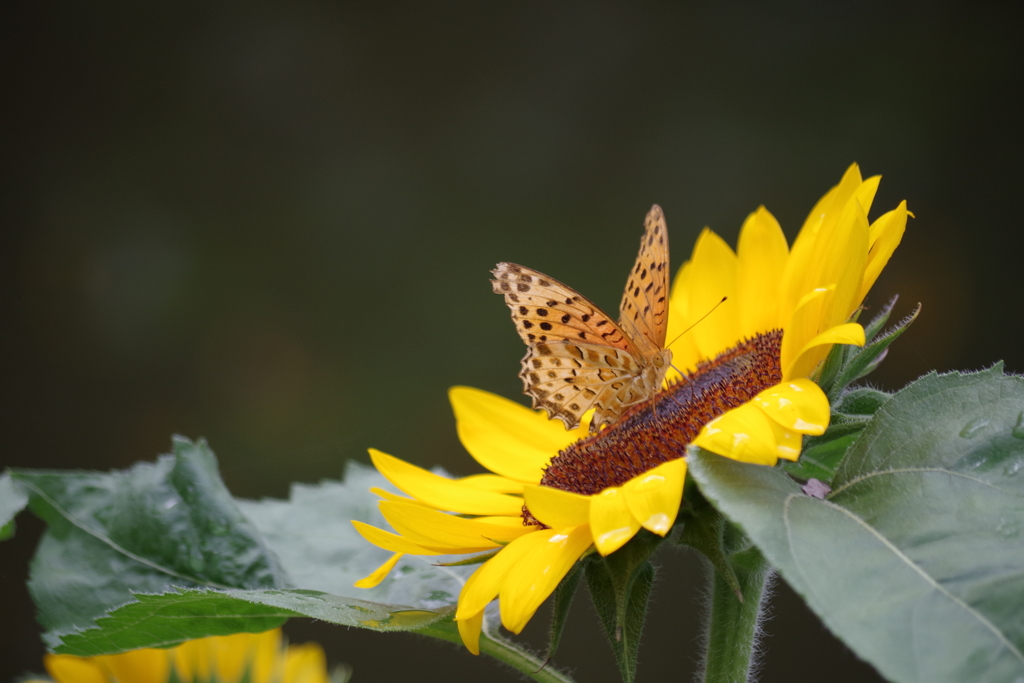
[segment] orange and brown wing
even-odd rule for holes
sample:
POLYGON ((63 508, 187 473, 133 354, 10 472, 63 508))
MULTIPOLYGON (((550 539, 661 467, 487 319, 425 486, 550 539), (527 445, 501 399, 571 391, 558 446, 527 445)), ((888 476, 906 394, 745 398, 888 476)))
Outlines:
POLYGON ((562 420, 567 429, 575 428, 586 411, 594 407, 601 415, 641 371, 638 359, 640 353, 636 346, 616 323, 598 307, 571 288, 537 271, 512 263, 499 263, 493 272, 496 278, 491 281, 495 292, 503 295, 512 315, 517 331, 528 347, 520 375, 526 394, 532 397, 534 407, 545 410, 550 418, 562 420))
POLYGON ((636 359, 630 353, 614 347, 561 340, 530 345, 522 363, 521 378, 524 384, 524 391, 533 398, 533 408, 546 410, 550 419, 561 419, 568 430, 578 426, 584 413, 593 407, 596 411, 591 424, 592 431, 616 419, 622 410, 621 400, 638 400, 636 382, 641 370, 636 359))
POLYGON ((499 263, 492 272, 495 276, 492 282, 494 292, 504 295, 518 333, 527 345, 565 341, 614 347, 636 356, 639 351, 627 334, 601 309, 571 288, 537 271, 513 263, 499 263))
POLYGON ((649 358, 664 349, 667 326, 669 285, 669 248, 667 227, 663 212, 658 205, 654 205, 646 216, 645 228, 636 262, 630 273, 620 307, 620 327, 636 344, 645 358, 649 358))

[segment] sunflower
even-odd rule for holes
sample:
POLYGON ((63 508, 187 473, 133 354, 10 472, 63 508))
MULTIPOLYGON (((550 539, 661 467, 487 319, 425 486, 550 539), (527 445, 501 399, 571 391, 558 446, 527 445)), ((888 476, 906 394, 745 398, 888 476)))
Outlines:
POLYGON ((463 585, 455 615, 465 646, 477 655, 485 607, 498 596, 502 624, 518 634, 579 558, 589 553, 612 554, 644 528, 663 537, 673 526, 681 503, 686 470, 685 449, 690 443, 737 460, 767 465, 799 458, 802 436, 822 434, 829 424, 830 402, 812 378, 833 344, 864 345, 864 329, 851 319, 901 239, 909 215, 904 202, 872 223, 866 219, 881 177, 863 180, 855 163, 811 211, 791 249, 776 219, 762 206, 744 222, 735 253, 718 235, 705 228, 672 285, 668 337, 677 370, 662 393, 628 410, 615 424, 590 436, 586 421, 573 431, 515 402, 475 389, 457 386, 450 391, 459 437, 467 451, 491 473, 450 480, 371 448, 370 455, 377 469, 408 498, 376 489, 382 514, 397 534, 353 521, 366 540, 395 554, 383 565, 355 585, 370 588, 381 582, 404 554, 429 555, 476 554, 481 566, 463 585), (681 335, 725 297, 727 301, 697 326, 681 335))
MULTIPOLYGON (((324 652, 318 644, 284 645, 280 628, 260 634, 245 633, 197 639, 169 649, 140 649, 119 654, 90 657, 55 654, 46 655, 43 663, 55 683, 165 683, 172 680, 181 683, 240 683, 245 680, 254 683, 328 683, 331 679, 327 672, 324 652)), ((49 683, 41 680, 31 680, 24 683, 49 683)))

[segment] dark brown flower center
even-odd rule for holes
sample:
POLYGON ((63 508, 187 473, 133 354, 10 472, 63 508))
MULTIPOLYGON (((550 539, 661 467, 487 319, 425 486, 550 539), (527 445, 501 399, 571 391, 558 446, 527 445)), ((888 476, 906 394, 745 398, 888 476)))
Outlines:
MULTIPOLYGON (((685 456, 685 449, 705 424, 729 410, 744 404, 760 392, 779 383, 782 378, 780 359, 782 330, 775 330, 749 339, 705 362, 667 389, 626 411, 615 424, 573 444, 551 459, 541 480, 541 485, 586 495, 594 495, 608 487, 620 486, 635 477, 663 463, 685 456)), ((523 512, 524 524, 539 525, 524 505, 523 512)))

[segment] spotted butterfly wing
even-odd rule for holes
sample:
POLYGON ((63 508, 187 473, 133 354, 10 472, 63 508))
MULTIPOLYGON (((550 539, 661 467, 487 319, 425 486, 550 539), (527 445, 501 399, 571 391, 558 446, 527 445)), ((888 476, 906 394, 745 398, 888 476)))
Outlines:
POLYGON ((560 419, 568 429, 576 428, 587 409, 596 409, 590 427, 592 431, 615 421, 624 409, 657 393, 669 365, 672 353, 663 349, 666 318, 668 270, 667 235, 661 209, 655 205, 648 216, 637 262, 634 266, 622 304, 620 325, 614 322, 602 310, 573 289, 537 271, 512 263, 499 263, 494 271, 493 289, 504 296, 519 334, 528 347, 520 373, 525 392, 532 397, 534 408, 543 408, 551 419, 560 419))
POLYGON ((636 261, 630 274, 620 306, 620 326, 645 354, 651 355, 664 349, 667 329, 669 281, 669 257, 667 228, 663 212, 657 204, 646 214, 645 229, 636 261))

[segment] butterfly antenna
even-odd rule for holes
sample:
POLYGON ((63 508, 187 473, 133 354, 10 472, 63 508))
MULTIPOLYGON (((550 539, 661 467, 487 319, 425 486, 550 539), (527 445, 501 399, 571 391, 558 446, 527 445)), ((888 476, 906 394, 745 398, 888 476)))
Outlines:
POLYGON ((723 298, 717 303, 706 313, 700 318, 692 324, 664 347, 667 348, 673 344, 680 338, 695 327, 712 313, 723 303, 727 300, 728 296, 723 296, 723 298))

